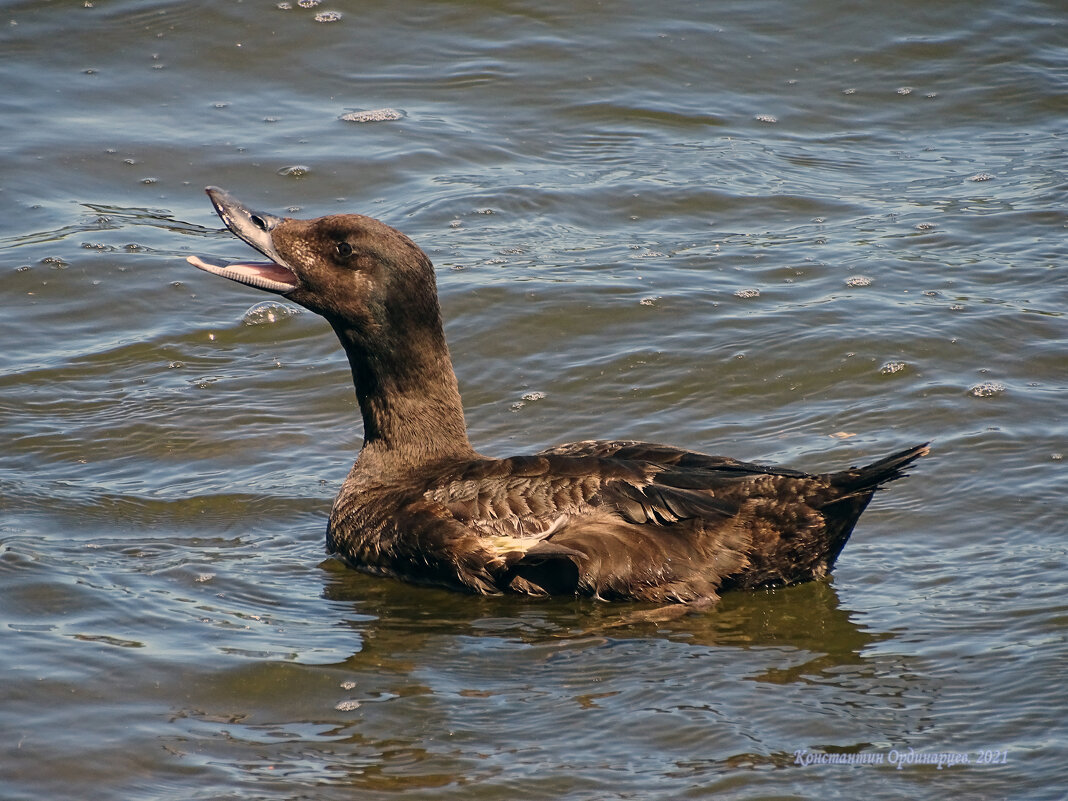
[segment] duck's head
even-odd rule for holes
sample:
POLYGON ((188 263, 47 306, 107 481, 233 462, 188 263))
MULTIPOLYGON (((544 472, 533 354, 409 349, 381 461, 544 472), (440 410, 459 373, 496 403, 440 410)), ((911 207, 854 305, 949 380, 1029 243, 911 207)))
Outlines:
POLYGON ((421 249, 404 235, 380 221, 357 214, 332 215, 306 221, 252 211, 221 189, 209 186, 207 192, 224 223, 233 233, 266 256, 270 262, 239 262, 216 266, 194 256, 187 260, 196 267, 234 281, 280 295, 325 317, 335 330, 348 356, 364 421, 365 446, 359 462, 371 474, 389 469, 408 469, 423 462, 475 454, 468 441, 458 389, 442 327, 432 263, 421 249))
POLYGON ((204 271, 283 296, 325 317, 337 329, 358 330, 380 338, 388 332, 410 332, 423 321, 440 324, 433 268, 425 253, 406 236, 376 219, 356 214, 329 215, 308 221, 252 211, 221 188, 208 187, 206 191, 223 222, 233 233, 266 256, 270 262, 237 262, 225 265, 212 264, 194 255, 187 260, 204 271))

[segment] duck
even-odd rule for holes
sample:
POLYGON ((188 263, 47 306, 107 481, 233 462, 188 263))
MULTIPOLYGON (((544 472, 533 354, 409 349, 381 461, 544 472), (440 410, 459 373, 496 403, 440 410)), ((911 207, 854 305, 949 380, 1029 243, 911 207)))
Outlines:
POLYGON ((905 475, 907 466, 930 451, 928 442, 907 448, 865 466, 826 473, 811 473, 635 440, 591 440, 561 444, 533 454, 499 458, 478 453, 469 442, 460 392, 445 336, 432 261, 408 236, 376 219, 358 214, 336 214, 301 220, 251 210, 220 187, 205 189, 226 228, 269 260, 217 264, 192 255, 187 262, 206 272, 283 297, 319 315, 331 325, 348 358, 363 423, 363 443, 330 511, 326 535, 327 552, 354 569, 418 584, 439 585, 482 595, 573 596, 670 604, 714 605, 722 592, 790 585, 827 577, 876 490, 905 475))

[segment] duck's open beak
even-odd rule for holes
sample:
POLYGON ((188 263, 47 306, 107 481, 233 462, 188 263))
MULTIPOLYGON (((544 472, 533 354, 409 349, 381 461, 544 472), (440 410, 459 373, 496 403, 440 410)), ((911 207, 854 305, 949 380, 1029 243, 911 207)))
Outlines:
POLYGON ((302 282, 275 249, 271 233, 283 220, 277 216, 251 211, 224 190, 216 187, 208 187, 206 191, 220 217, 229 230, 269 258, 271 262, 238 262, 223 266, 211 264, 196 256, 188 257, 187 261, 198 268, 249 286, 284 295, 299 287, 302 282))

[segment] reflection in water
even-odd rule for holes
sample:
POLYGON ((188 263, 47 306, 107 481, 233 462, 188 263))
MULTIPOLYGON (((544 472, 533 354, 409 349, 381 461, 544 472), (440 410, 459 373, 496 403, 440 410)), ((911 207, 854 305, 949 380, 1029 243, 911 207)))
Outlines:
POLYGON ((322 596, 333 601, 352 602, 362 618, 350 622, 363 644, 348 663, 355 665, 366 659, 378 664, 384 656, 417 653, 443 637, 493 638, 543 649, 591 648, 628 640, 665 639, 694 648, 774 649, 778 655, 775 665, 748 679, 779 684, 834 681, 833 676, 848 674, 847 666, 865 666, 870 645, 891 638, 891 634, 872 632, 852 621, 850 612, 842 608, 834 588, 826 580, 771 591, 727 593, 715 608, 660 622, 633 621, 636 612, 658 609, 649 605, 599 602, 581 598, 537 600, 466 595, 436 588, 414 587, 395 580, 363 575, 329 559, 323 563, 325 583, 322 596))

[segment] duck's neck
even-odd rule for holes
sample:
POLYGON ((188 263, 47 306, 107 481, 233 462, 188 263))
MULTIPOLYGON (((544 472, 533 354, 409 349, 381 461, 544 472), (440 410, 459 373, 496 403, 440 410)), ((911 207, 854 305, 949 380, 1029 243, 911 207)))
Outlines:
POLYGON ((449 459, 472 457, 476 455, 468 440, 460 395, 444 334, 440 329, 402 336, 385 348, 380 340, 369 350, 358 329, 336 324, 335 330, 348 355, 364 427, 364 443, 356 467, 373 474, 412 471, 424 465, 449 459))

